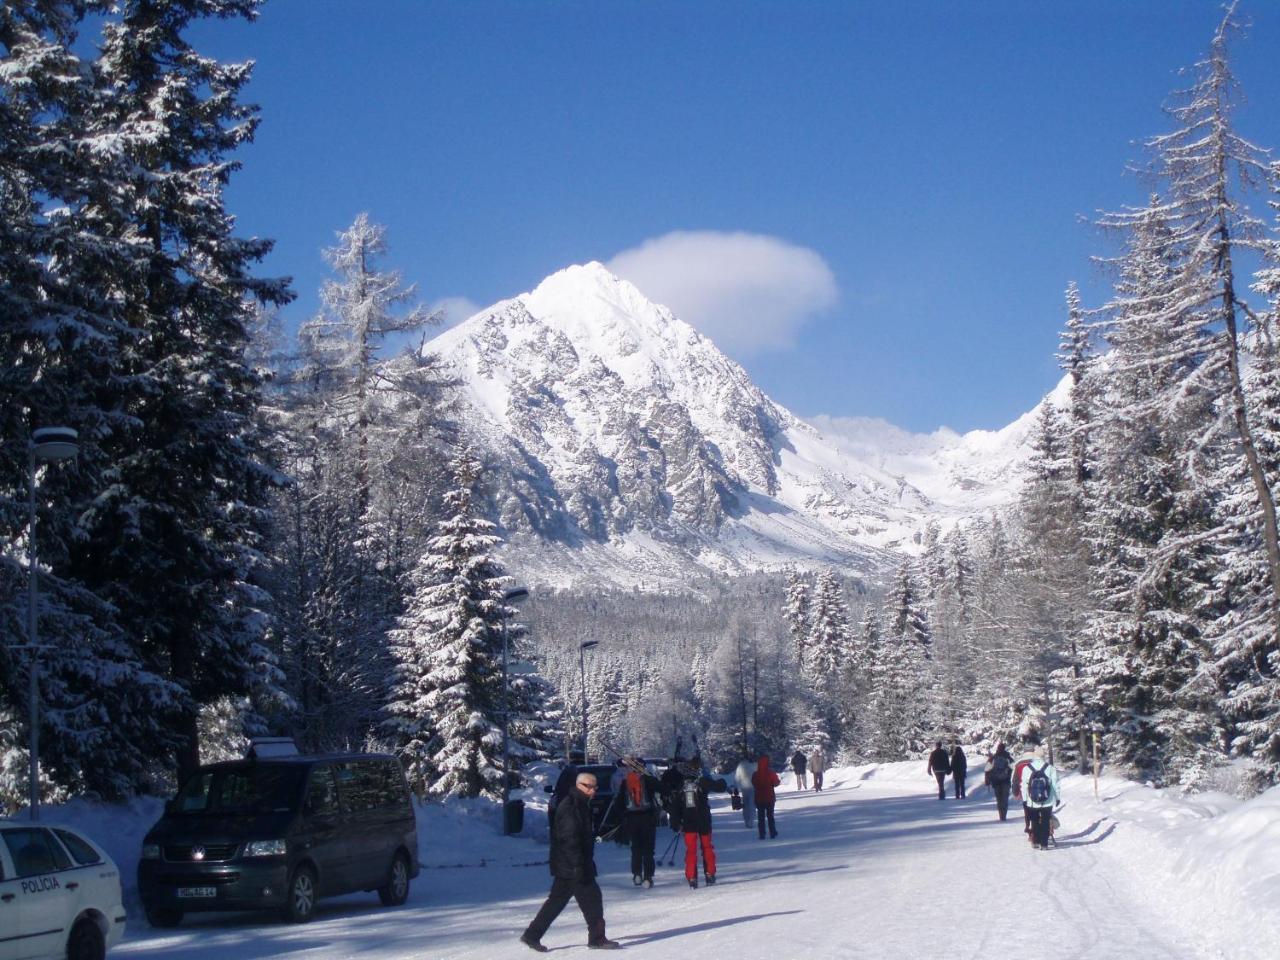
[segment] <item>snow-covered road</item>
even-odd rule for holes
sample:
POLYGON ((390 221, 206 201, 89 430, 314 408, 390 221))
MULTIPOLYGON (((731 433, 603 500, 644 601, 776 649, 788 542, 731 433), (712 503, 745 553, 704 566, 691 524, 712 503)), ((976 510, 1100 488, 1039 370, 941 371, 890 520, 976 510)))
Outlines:
MULTIPOLYGON (((1064 809, 1058 848, 1039 853, 1023 841, 1020 810, 1001 824, 986 790, 978 789, 967 800, 939 802, 922 767, 901 764, 877 769, 867 780, 834 781, 823 794, 783 792, 777 807, 780 838, 760 841, 723 802, 717 810, 715 841, 720 862, 718 884, 691 891, 683 880, 681 855, 673 866, 660 865, 655 889, 633 888, 625 849, 609 843, 597 847, 609 934, 637 956, 777 960, 796 958, 896 959, 1042 957, 1048 960, 1242 960, 1238 935, 1227 935, 1172 890, 1167 872, 1143 879, 1140 843, 1125 842, 1116 825, 1083 800, 1064 809)), ((383 910, 371 894, 322 903, 315 922, 292 927, 260 914, 189 916, 175 932, 153 932, 137 921, 113 958, 215 960, 377 958, 381 960, 499 960, 534 956, 516 940, 550 886, 546 866, 529 862, 546 857, 546 848, 527 840, 477 837, 475 865, 425 868, 404 908, 383 910), (479 856, 496 851, 504 861, 478 866, 479 856)), ((585 949, 585 926, 572 903, 543 940, 554 952, 585 949)), ((664 830, 659 833, 659 854, 672 836, 664 830)))

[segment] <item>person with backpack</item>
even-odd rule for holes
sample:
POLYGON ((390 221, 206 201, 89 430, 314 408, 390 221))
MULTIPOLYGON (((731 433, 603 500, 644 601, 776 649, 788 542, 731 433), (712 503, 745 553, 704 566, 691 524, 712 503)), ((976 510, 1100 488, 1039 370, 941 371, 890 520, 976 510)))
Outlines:
POLYGON ((634 885, 652 888, 655 869, 655 843, 659 808, 658 797, 661 788, 658 780, 646 770, 636 756, 626 757, 626 772, 621 782, 622 806, 627 834, 630 842, 631 864, 634 885))
POLYGON ((809 758, 808 768, 812 776, 814 792, 821 792, 823 788, 823 777, 825 770, 825 757, 821 748, 817 748, 809 758))
POLYGON ((775 788, 781 783, 777 773, 770 769, 770 759, 767 754, 762 754, 757 761, 757 768, 751 779, 755 790, 755 800, 757 813, 758 839, 764 839, 767 819, 770 839, 778 836, 774 817, 774 811, 776 799, 775 788))
POLYGON ((1031 813, 1022 790, 1022 778, 1024 770, 1034 757, 1034 753, 1028 752, 1017 760, 1014 766, 1012 785, 1013 796, 1022 804, 1024 815, 1024 832, 1030 842, 1032 837, 1031 826, 1031 813))
POLYGON ((795 776, 796 790, 802 790, 807 789, 806 771, 807 765, 807 759, 805 755, 801 750, 797 750, 791 758, 791 765, 795 776))
POLYGON ((1024 800, 1030 811, 1033 849, 1048 850, 1052 809, 1060 800, 1058 776, 1056 768, 1048 761, 1045 746, 1036 747, 1034 758, 1023 768, 1021 785, 1024 800))
POLYGON ((950 772, 950 764, 948 754, 944 748, 941 741, 937 741, 935 748, 930 755, 927 769, 927 773, 936 778, 938 787, 938 800, 945 800, 945 779, 950 772))
POLYGON ((674 795, 671 816, 673 829, 683 834, 685 846, 685 873, 689 886, 696 889, 698 885, 697 876, 698 850, 702 851, 704 878, 707 885, 714 885, 716 877, 716 859, 712 836, 712 818, 707 796, 708 792, 725 792, 728 784, 722 779, 712 779, 702 770, 700 759, 696 757, 682 763, 679 772, 682 778, 681 785, 674 795))
POLYGON ((953 745, 949 761, 952 775, 956 799, 964 799, 966 795, 965 785, 967 770, 967 758, 961 746, 957 743, 953 745))
POLYGON ((989 784, 995 795, 998 815, 998 820, 1004 821, 1007 816, 1008 807, 1013 771, 1012 759, 1006 749, 1004 744, 1000 741, 988 765, 987 777, 989 784))
POLYGON ((735 771, 735 783, 740 793, 742 804, 741 810, 745 827, 750 828, 755 825, 756 816, 754 787, 752 781, 752 777, 756 769, 756 762, 750 758, 745 758, 739 762, 735 771))

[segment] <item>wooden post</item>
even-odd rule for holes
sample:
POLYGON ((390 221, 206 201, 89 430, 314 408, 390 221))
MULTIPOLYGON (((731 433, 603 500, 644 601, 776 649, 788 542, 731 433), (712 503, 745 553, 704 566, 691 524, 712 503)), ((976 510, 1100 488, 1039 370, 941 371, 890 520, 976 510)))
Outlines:
POLYGON ((1099 795, 1098 780, 1099 774, 1099 746, 1098 735, 1095 731, 1092 735, 1093 745, 1093 775, 1095 798, 1096 801, 1099 795))

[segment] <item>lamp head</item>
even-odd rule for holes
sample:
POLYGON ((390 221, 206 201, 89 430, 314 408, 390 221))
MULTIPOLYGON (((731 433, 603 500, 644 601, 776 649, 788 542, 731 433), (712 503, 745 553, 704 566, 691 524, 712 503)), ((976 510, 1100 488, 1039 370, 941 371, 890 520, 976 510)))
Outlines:
POLYGON ((600 641, 596 640, 589 640, 580 642, 580 649, 583 650, 589 649, 599 645, 600 641))
POLYGON ((73 429, 65 427, 44 427, 32 431, 32 449, 37 460, 46 461, 54 461, 72 458, 78 455, 78 433, 73 429))
POLYGON ((520 587, 514 587, 507 590, 504 594, 504 602, 517 602, 525 599, 529 596, 529 592, 526 588, 520 587))

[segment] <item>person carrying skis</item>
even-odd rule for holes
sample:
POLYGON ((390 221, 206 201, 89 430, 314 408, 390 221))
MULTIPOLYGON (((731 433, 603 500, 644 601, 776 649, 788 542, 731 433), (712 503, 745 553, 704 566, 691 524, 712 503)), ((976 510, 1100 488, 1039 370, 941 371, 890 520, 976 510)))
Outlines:
POLYGON ((807 763, 807 759, 805 755, 801 750, 797 750, 791 758, 791 765, 795 776, 796 786, 796 790, 802 790, 807 789, 806 771, 807 763))
POLYGON ((949 762, 952 775, 956 799, 964 799, 966 795, 965 783, 967 772, 967 758, 961 746, 957 743, 953 745, 949 762))
POLYGON ((744 824, 747 828, 754 827, 756 818, 755 794, 752 777, 756 769, 756 761, 745 758, 739 762, 735 771, 735 783, 740 792, 742 803, 742 812, 744 824))
POLYGON ((938 785, 938 800, 945 800, 945 779, 950 772, 950 765, 947 751, 944 749, 941 741, 937 741, 935 748, 930 755, 927 768, 927 773, 935 777, 938 785))
POLYGON ((823 788, 823 778, 825 770, 825 756, 820 746, 812 754, 809 758, 808 768, 812 776, 814 792, 821 792, 823 788))
POLYGON ((752 777, 757 813, 758 838, 764 840, 767 819, 770 839, 778 836, 775 823, 774 812, 776 798, 775 789, 780 783, 780 779, 776 772, 770 769, 770 759, 767 754, 763 754, 758 758, 756 770, 752 777))
POLYGON ((681 764, 682 783, 675 793, 671 815, 673 828, 683 834, 685 846, 685 874, 690 888, 697 888, 697 867, 699 846, 702 852, 705 883, 711 886, 716 881, 716 857, 712 839, 712 818, 707 796, 708 792, 725 792, 728 786, 723 779, 712 779, 702 770, 700 759, 696 757, 681 764))
POLYGON ((652 889, 655 870, 655 847, 659 805, 657 798, 661 789, 659 781, 648 772, 636 756, 625 757, 627 771, 621 782, 623 817, 630 842, 632 881, 636 886, 645 885, 652 889))
POLYGON ((1047 850, 1050 832, 1050 824, 1053 808, 1060 800, 1058 776, 1056 768, 1048 761, 1046 748, 1042 745, 1036 748, 1035 756, 1022 771, 1021 790, 1030 812, 1033 848, 1047 850))
POLYGON ((1004 821, 1007 815, 1011 784, 1013 773, 1013 762, 1003 742, 999 742, 996 750, 989 763, 987 774, 989 784, 995 794, 998 816, 999 820, 1004 821))
POLYGON ((596 880, 596 868, 593 857, 595 841, 590 802, 597 788, 596 776, 588 772, 577 773, 574 789, 557 805, 551 839, 550 869, 553 879, 551 890, 539 911, 518 939, 539 954, 549 951, 541 942, 541 938, 571 898, 575 899, 587 923, 589 936, 588 946, 594 949, 619 949, 621 944, 606 937, 601 890, 596 880))

